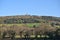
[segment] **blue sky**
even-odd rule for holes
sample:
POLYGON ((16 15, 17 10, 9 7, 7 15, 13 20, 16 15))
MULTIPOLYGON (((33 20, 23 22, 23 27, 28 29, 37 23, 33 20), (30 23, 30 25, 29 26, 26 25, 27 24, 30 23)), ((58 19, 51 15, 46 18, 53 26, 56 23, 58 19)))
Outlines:
POLYGON ((0 0, 0 16, 4 16, 17 15, 25 15, 26 14, 35 15, 44 16, 42 15, 47 16, 55 16, 60 17, 60 0, 0 0))

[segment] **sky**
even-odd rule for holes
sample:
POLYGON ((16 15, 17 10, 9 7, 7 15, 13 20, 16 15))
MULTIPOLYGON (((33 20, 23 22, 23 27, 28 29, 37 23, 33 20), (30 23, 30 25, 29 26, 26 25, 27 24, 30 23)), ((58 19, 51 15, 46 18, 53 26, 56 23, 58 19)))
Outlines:
POLYGON ((26 15, 24 14, 32 15, 45 16, 55 16, 60 17, 60 0, 0 0, 0 16, 5 16, 18 15, 26 15))

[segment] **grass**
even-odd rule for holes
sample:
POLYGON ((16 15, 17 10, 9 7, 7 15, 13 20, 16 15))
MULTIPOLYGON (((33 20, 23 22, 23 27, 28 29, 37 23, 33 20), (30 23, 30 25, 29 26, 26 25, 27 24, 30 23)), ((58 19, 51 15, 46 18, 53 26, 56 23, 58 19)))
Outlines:
POLYGON ((23 24, 24 23, 20 24, 0 24, 1 27, 2 25, 9 26, 14 26, 12 25, 23 26, 24 25, 29 27, 33 27, 33 25, 39 26, 40 23, 27 23, 23 24))
POLYGON ((27 23, 26 25, 29 27, 33 27, 33 25, 39 26, 41 24, 39 23, 27 23))

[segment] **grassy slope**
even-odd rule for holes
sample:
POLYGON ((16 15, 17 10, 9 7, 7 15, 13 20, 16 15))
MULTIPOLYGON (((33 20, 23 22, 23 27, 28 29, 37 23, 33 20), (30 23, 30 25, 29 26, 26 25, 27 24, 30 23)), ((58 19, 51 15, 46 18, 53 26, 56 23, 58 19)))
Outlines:
POLYGON ((41 24, 39 23, 27 23, 25 24, 0 24, 0 26, 4 25, 9 26, 18 25, 16 26, 21 26, 25 25, 29 27, 33 27, 33 25, 39 26, 41 24))

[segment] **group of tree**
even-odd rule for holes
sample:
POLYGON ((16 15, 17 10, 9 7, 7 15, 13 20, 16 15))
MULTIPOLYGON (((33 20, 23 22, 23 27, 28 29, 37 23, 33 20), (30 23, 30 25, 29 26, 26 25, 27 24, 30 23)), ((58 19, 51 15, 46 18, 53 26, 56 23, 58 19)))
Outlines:
POLYGON ((16 34, 20 35, 20 38, 23 38, 23 36, 26 38, 30 38, 31 35, 35 35, 35 38, 38 38, 38 34, 40 37, 40 39, 42 35, 46 35, 50 37, 48 38, 59 38, 60 36, 60 29, 54 27, 44 24, 41 25, 37 27, 35 26, 37 25, 33 25, 33 28, 30 28, 25 25, 22 27, 23 26, 20 27, 16 25, 11 26, 7 28, 7 26, 6 29, 3 29, 5 26, 4 26, 1 31, 2 33, 2 38, 5 38, 6 34, 7 35, 12 39, 16 38, 15 37, 15 35, 18 35, 16 34), (17 30, 16 28, 17 26, 17 30), (9 30, 9 28, 10 28, 10 29, 9 30))

